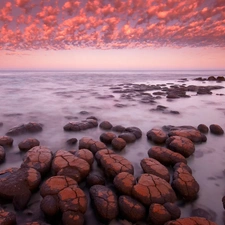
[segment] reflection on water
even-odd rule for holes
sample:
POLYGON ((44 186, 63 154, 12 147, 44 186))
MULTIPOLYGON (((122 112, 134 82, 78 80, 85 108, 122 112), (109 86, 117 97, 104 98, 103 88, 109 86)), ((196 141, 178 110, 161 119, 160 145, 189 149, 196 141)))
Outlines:
MULTIPOLYGON (((6 162, 0 165, 0 169, 20 166, 23 155, 18 148, 19 142, 29 137, 36 137, 41 144, 49 147, 54 152, 60 149, 72 150, 66 144, 66 140, 73 137, 79 139, 86 135, 98 140, 103 131, 99 128, 73 133, 63 132, 63 126, 69 121, 80 121, 90 115, 95 116, 101 121, 108 120, 114 125, 135 126, 139 127, 143 132, 142 138, 134 143, 129 145, 120 153, 133 163, 136 177, 141 174, 140 160, 148 156, 147 152, 152 144, 146 138, 147 131, 154 127, 161 127, 165 125, 192 125, 196 127, 201 123, 208 125, 215 123, 225 128, 224 114, 225 110, 225 96, 215 94, 225 94, 225 89, 214 90, 212 95, 198 95, 194 92, 190 92, 191 98, 181 98, 170 101, 164 96, 153 104, 140 102, 141 98, 137 96, 131 99, 124 98, 118 93, 112 93, 117 90, 119 84, 132 83, 159 84, 169 86, 173 84, 180 84, 177 79, 184 78, 189 78, 184 84, 209 85, 207 82, 192 81, 194 77, 214 75, 225 75, 224 71, 174 71, 126 72, 30 72, 0 72, 0 91, 1 95, 0 102, 1 109, 0 114, 0 122, 4 122, 0 128, 0 132, 2 136, 11 128, 22 123, 33 122, 39 122, 45 125, 42 133, 21 135, 14 138, 13 148, 7 149, 6 162), (181 114, 165 113, 153 110, 158 105, 167 106, 169 110, 177 111, 181 114), (88 115, 80 113, 82 111, 86 111, 88 115)), ((225 145, 224 138, 208 134, 207 143, 196 145, 196 153, 188 159, 188 165, 192 168, 194 176, 200 185, 199 197, 195 202, 186 204, 182 208, 182 217, 189 216, 193 207, 200 205, 206 206, 217 214, 217 223, 222 224, 223 209, 221 200, 224 193, 224 185, 225 145)), ((219 84, 215 82, 210 82, 210 86, 219 84)))

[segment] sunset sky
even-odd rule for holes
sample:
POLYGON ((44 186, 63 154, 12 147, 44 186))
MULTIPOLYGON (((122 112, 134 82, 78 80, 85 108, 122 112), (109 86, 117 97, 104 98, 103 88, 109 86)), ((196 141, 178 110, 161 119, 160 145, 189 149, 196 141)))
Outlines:
POLYGON ((111 69, 205 69, 225 69, 225 0, 66 0, 0 0, 0 69, 76 69, 80 70, 111 69))

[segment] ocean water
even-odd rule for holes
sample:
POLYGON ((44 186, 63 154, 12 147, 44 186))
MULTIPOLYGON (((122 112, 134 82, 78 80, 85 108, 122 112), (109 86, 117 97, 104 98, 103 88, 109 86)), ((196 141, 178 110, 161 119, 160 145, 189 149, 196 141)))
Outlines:
MULTIPOLYGON (((5 162, 0 165, 0 170, 12 167, 19 167, 22 161, 23 155, 17 147, 20 142, 29 137, 37 138, 41 144, 48 147, 54 152, 60 149, 78 149, 78 144, 73 147, 67 145, 66 140, 73 137, 79 139, 85 136, 98 140, 103 130, 96 128, 78 132, 65 132, 62 127, 70 121, 80 121, 89 116, 96 116, 100 122, 106 120, 114 125, 137 126, 142 130, 143 134, 141 139, 132 144, 128 144, 120 154, 130 160, 135 167, 135 177, 142 173, 140 165, 141 159, 148 157, 147 152, 152 145, 146 138, 146 132, 154 127, 161 127, 165 125, 191 125, 196 127, 201 123, 208 125, 215 123, 225 129, 225 89, 213 90, 211 95, 198 95, 194 92, 187 93, 192 97, 169 100, 164 96, 156 100, 156 104, 143 103, 140 96, 134 96, 130 99, 122 97, 120 93, 114 93, 115 89, 125 84, 142 84, 171 86, 172 85, 216 85, 225 86, 225 82, 218 83, 214 81, 194 81, 193 79, 199 77, 206 78, 210 76, 225 76, 225 71, 0 71, 0 122, 4 123, 0 128, 0 135, 3 136, 12 127, 29 122, 38 122, 44 125, 42 132, 34 134, 26 134, 13 137, 14 141, 13 147, 7 150, 5 162), (165 106, 170 110, 179 111, 179 114, 164 113, 154 110, 158 104, 165 106), (122 107, 117 107, 119 103, 122 107)), ((224 170, 225 166, 225 141, 224 136, 217 136, 208 133, 206 143, 196 145, 196 151, 193 156, 188 158, 188 165, 193 169, 193 175, 200 185, 199 197, 195 202, 181 203, 182 217, 190 216, 193 209, 197 207, 203 208, 211 212, 218 224, 223 224, 223 208, 221 199, 225 194, 224 170)), ((18 213, 18 222, 29 221, 34 218, 27 216, 27 210, 18 213)), ((100 224, 94 217, 89 208, 85 224, 100 224)), ((37 193, 31 201, 38 202, 39 197, 37 193)), ((118 224, 118 221, 112 221, 111 224, 118 224)), ((30 203, 28 209, 34 206, 30 203)))

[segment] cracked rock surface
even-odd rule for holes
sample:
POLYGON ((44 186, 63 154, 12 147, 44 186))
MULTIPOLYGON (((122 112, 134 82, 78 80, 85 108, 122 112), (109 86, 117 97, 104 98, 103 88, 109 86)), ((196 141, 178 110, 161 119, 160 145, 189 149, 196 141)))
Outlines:
POLYGON ((217 224, 211 221, 204 218, 198 217, 191 217, 187 218, 184 218, 178 219, 174 221, 170 221, 165 224, 166 225, 217 225, 217 224))
POLYGON ((167 138, 167 136, 166 131, 165 133, 162 129, 154 128, 150 130, 147 133, 147 138, 155 143, 160 144, 165 143, 165 142, 167 138))
POLYGON ((100 150, 105 149, 107 148, 105 144, 102 142, 93 140, 92 138, 84 137, 79 140, 79 149, 88 149, 94 154, 95 154, 100 150))

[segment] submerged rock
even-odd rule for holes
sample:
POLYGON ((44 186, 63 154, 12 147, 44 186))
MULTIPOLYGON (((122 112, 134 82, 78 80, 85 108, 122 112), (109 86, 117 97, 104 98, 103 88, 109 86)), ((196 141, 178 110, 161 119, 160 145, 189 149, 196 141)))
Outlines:
POLYGON ((13 139, 11 137, 7 136, 0 136, 0 145, 4 147, 5 146, 12 146, 13 142, 13 139))
POLYGON ((98 126, 98 124, 97 120, 93 119, 87 119, 85 120, 84 120, 80 122, 70 122, 64 126, 64 130, 67 131, 79 131, 86 130, 92 128, 94 128, 98 126))
POLYGON ((39 146, 40 144, 40 143, 37 139, 33 138, 29 138, 25 140, 21 142, 20 142, 18 146, 21 151, 27 151, 36 146, 39 146))
POLYGON ((223 135, 224 133, 224 131, 221 126, 220 126, 216 124, 211 124, 209 128, 210 128, 210 132, 217 135, 223 135))
POLYGON ((108 121, 104 121, 100 123, 99 127, 105 130, 109 130, 113 127, 111 123, 108 121))

